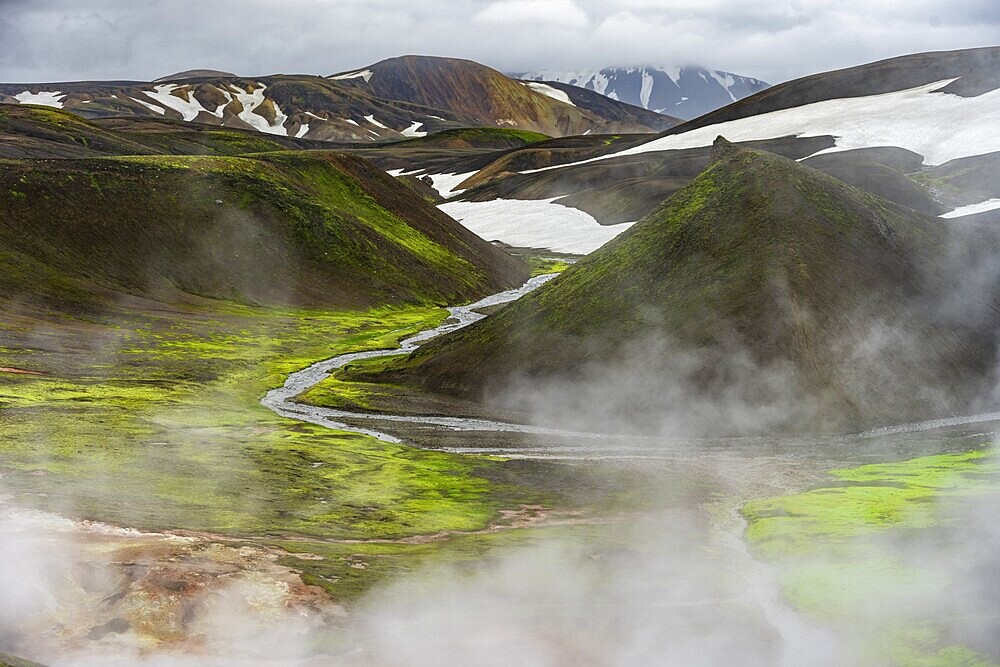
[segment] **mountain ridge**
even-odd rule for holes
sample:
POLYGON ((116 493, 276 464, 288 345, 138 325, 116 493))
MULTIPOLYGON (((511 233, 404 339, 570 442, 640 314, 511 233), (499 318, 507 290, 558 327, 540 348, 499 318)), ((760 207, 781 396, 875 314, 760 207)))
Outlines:
POLYGON ((554 70, 516 73, 511 75, 516 78, 549 83, 556 82, 585 88, 614 99, 654 111, 690 120, 767 88, 770 84, 756 78, 694 65, 672 66, 633 65, 629 66, 610 66, 599 69, 574 72, 554 70))
POLYGON ((235 76, 211 70, 190 70, 152 81, 96 81, 45 83, 0 83, 0 103, 48 106, 69 111, 88 119, 111 117, 163 118, 247 130, 278 136, 347 143, 375 143, 424 136, 438 131, 484 125, 540 132, 552 136, 593 132, 660 132, 681 120, 612 101, 590 92, 574 93, 573 99, 549 86, 540 91, 469 60, 403 57, 377 63, 360 72, 327 77, 308 75, 235 76), (369 81, 374 70, 380 71, 374 82, 369 81))
POLYGON ((513 79, 492 68, 467 59, 408 55, 383 60, 361 69, 330 75, 330 79, 371 93, 377 97, 431 107, 445 108, 457 115, 486 126, 507 126, 558 136, 596 132, 633 132, 661 126, 665 129, 678 123, 677 119, 622 103, 615 107, 611 119, 600 116, 610 108, 599 97, 581 93, 572 97, 562 91, 541 89, 513 79))

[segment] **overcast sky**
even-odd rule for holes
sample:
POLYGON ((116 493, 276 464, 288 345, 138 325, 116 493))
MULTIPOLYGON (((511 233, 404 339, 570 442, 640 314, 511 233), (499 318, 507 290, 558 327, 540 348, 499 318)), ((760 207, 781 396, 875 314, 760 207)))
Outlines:
POLYGON ((407 53, 467 57, 506 71, 589 68, 615 64, 699 64, 760 78, 773 83, 803 75, 913 52, 1000 44, 1000 0, 0 0, 0 82, 31 82, 103 79, 149 79, 190 68, 212 68, 248 75, 279 73, 331 74, 407 53))

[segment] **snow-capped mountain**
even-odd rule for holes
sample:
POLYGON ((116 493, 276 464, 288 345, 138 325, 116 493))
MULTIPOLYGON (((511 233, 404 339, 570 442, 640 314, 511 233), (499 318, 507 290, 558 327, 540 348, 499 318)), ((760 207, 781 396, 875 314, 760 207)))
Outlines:
POLYGON ((527 80, 561 82, 589 89, 617 100, 658 112, 685 119, 691 119, 768 88, 769 84, 754 78, 697 66, 667 67, 609 67, 596 71, 565 72, 561 71, 544 71, 514 74, 515 77, 527 80))

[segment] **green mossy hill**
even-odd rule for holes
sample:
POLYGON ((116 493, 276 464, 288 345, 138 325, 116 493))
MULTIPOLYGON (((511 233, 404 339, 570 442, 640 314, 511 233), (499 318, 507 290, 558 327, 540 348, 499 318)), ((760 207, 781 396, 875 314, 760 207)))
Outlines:
POLYGON ((104 154, 154 154, 158 151, 98 126, 73 114, 55 109, 41 106, 0 104, 0 158, 36 157, 41 158, 80 157, 104 154))
POLYGON ((446 130, 423 137, 418 137, 397 143, 396 146, 417 147, 466 148, 493 148, 499 150, 518 148, 543 141, 547 141, 550 137, 540 132, 533 132, 502 127, 464 127, 456 130, 446 130))
POLYGON ((139 156, 99 159, 2 162, 0 176, 0 296, 20 302, 45 302, 49 305, 86 304, 106 300, 109 293, 137 295, 171 301, 195 296, 272 305, 360 307, 391 302, 454 303, 517 285, 529 274, 527 266, 476 237, 406 187, 358 157, 334 153, 288 153, 247 157, 139 156))
MULTIPOLYGON (((569 378, 640 354, 647 372, 669 374, 680 355, 685 355, 691 391, 723 397, 737 385, 754 393, 759 373, 736 379, 725 370, 737 359, 748 359, 751 368, 776 373, 808 412, 780 426, 792 430, 854 428, 966 412, 986 388, 995 357, 997 320, 994 295, 972 289, 963 270, 973 272, 997 250, 995 239, 983 236, 952 266, 940 258, 958 256, 957 227, 891 203, 783 157, 731 145, 720 138, 711 164, 690 184, 677 192, 629 231, 575 265, 545 287, 471 327, 423 346, 383 379, 417 385, 454 395, 480 397, 512 375, 569 378)), ((655 413, 657 396, 652 394, 639 409, 655 413)))
POLYGON ((193 155, 230 155, 325 146, 323 143, 262 134, 253 130, 226 128, 159 118, 109 118, 88 120, 67 111, 43 106, 0 104, 0 158, 74 158, 116 155, 188 154, 193 155))

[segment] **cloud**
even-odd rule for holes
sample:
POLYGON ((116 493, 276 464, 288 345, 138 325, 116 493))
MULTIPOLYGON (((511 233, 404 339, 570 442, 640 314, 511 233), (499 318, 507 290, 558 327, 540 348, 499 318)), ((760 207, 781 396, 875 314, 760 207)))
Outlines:
POLYGON ((502 0, 488 5, 474 16, 473 22, 482 23, 517 24, 543 23, 571 27, 586 27, 589 23, 589 16, 571 0, 502 0))
POLYGON ((469 58, 505 71, 567 68, 580 69, 619 64, 699 64, 757 77, 772 82, 913 52, 1000 44, 1000 8, 994 0, 916 0, 906 3, 872 3, 867 0, 553 0, 457 0, 446 3, 435 0, 233 0, 124 3, 119 0, 0 0, 0 81, 52 81, 110 79, 150 79, 183 69, 210 68, 250 75, 277 73, 330 73, 364 66, 382 59, 409 53, 469 58))

